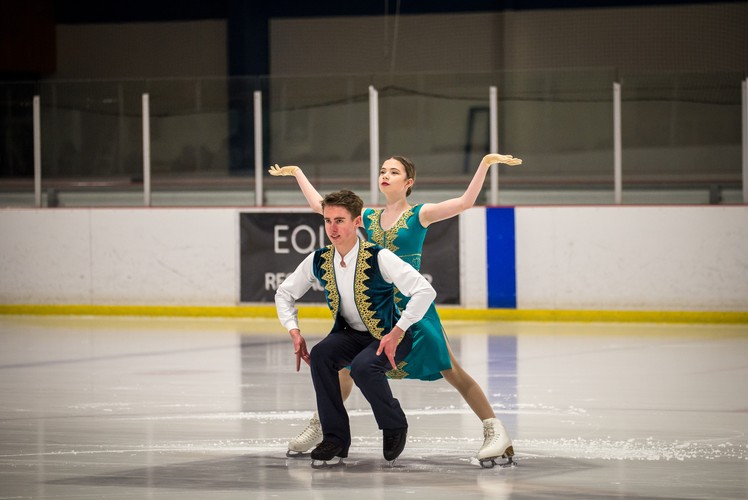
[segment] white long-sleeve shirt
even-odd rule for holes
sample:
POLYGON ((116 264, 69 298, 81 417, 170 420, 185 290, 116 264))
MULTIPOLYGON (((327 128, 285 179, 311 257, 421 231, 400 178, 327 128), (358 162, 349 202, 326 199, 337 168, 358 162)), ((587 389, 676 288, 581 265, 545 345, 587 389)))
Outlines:
MULTIPOLYGON (((411 298, 396 325, 404 331, 423 317, 436 296, 436 292, 424 277, 409 264, 405 262, 387 249, 381 249, 377 255, 379 267, 385 282, 394 283, 401 293, 411 298)), ((313 253, 305 258, 291 275, 287 276, 274 295, 279 320, 289 331, 298 328, 298 311, 295 306, 296 301, 309 290, 317 279, 313 272, 313 253)), ((354 289, 355 268, 360 244, 360 239, 346 255, 342 256, 335 249, 334 262, 335 275, 340 299, 340 313, 351 328, 361 331, 367 331, 356 307, 354 289), (341 260, 345 262, 345 268, 341 264, 341 260)))

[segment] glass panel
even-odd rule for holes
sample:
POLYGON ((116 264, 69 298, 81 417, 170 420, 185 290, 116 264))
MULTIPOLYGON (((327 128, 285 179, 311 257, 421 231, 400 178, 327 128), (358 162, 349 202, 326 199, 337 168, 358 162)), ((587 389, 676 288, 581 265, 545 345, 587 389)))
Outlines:
POLYGON ((414 74, 379 78, 376 84, 380 91, 380 119, 382 160, 394 155, 405 156, 415 163, 417 171, 416 183, 410 198, 411 203, 439 201, 459 195, 467 186, 479 162, 489 149, 489 87, 495 80, 488 74, 457 75, 453 74, 414 74))
POLYGON ((46 206, 142 205, 142 140, 140 96, 143 90, 143 83, 110 81, 51 81, 40 83, 41 118, 42 189, 46 199, 46 206))
MULTIPOLYGON (((606 186, 605 201, 612 200, 612 73, 608 71, 584 72, 547 72, 534 72, 414 75, 394 77, 391 85, 385 87, 381 118, 383 151, 402 151, 419 165, 426 166, 419 171, 418 186, 433 191, 432 198, 419 201, 436 201, 461 194, 467 186, 483 156, 490 152, 490 110, 489 87, 497 88, 499 132, 498 136, 499 152, 523 158, 522 167, 498 166, 500 192, 499 202, 505 204, 537 203, 547 201, 542 189, 552 188, 556 192, 574 189, 574 202, 600 202, 599 196, 588 196, 591 192, 577 187, 606 186)), ((487 203, 490 184, 487 180, 478 203, 487 203)), ((560 200, 557 195, 551 202, 560 200)))
POLYGON ((33 180, 34 170, 33 147, 33 97, 38 92, 37 85, 33 83, 9 83, 0 85, 0 130, 3 134, 0 138, 0 206, 35 206, 35 197, 33 180))
MULTIPOLYGON (((369 204, 369 85, 376 87, 379 97, 380 161, 397 154, 411 158, 418 167, 417 185, 410 202, 438 201, 462 194, 484 154, 489 152, 489 86, 498 88, 499 152, 523 158, 522 167, 498 166, 501 205, 613 203, 613 81, 622 84, 623 203, 741 203, 741 73, 618 76, 611 68, 480 73, 429 73, 287 77, 201 78, 106 81, 58 81, 0 83, 0 206, 34 206, 32 100, 37 93, 41 98, 42 189, 44 206, 143 205, 142 93, 150 96, 152 199, 154 205, 190 206, 195 205, 249 206, 255 204, 254 91, 262 91, 263 204, 304 206, 294 179, 270 177, 265 171, 270 164, 299 165, 321 193, 347 187, 358 191, 369 204)), ((490 184, 487 180, 477 203, 487 204, 490 184)))
POLYGON ((583 203, 614 203, 613 98, 613 86, 616 74, 611 70, 577 70, 573 71, 535 71, 510 73, 505 76, 503 90, 499 90, 503 112, 498 123, 504 137, 500 149, 521 157, 525 163, 519 167, 501 166, 501 202, 512 204, 583 203))
POLYGON ((623 202, 668 203, 741 203, 741 74, 699 74, 629 76, 622 79, 623 147, 623 202))
POLYGON ((150 102, 152 201, 153 205, 253 205, 253 142, 253 94, 256 83, 252 78, 216 79, 152 80, 146 84, 150 102))
MULTIPOLYGON (((268 165, 298 165, 321 194, 343 188, 354 189, 368 202, 369 180, 369 78, 362 76, 311 76, 307 77, 274 77, 264 80, 263 88, 268 95, 269 134, 268 165)), ((304 200, 299 198, 299 190, 293 178, 274 178, 267 176, 266 202, 271 205, 275 204, 298 205, 304 204, 304 200)))

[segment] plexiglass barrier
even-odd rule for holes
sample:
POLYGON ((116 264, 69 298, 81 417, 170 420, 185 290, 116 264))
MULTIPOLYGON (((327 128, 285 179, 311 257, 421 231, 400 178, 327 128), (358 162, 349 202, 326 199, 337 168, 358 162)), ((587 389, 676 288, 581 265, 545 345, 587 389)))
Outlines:
MULTIPOLYGON (((497 99, 498 152, 523 158, 521 167, 498 165, 500 205, 614 203, 614 83, 621 88, 622 203, 742 203, 743 170, 741 73, 622 76, 610 69, 453 74, 437 73, 287 77, 212 78, 101 81, 54 81, 0 83, 0 206, 35 206, 33 98, 39 95, 40 111, 41 206, 143 206, 143 95, 148 94, 152 206, 196 206, 305 205, 292 178, 274 178, 264 172, 270 164, 299 165, 321 193, 347 186, 370 200, 370 86, 378 93, 379 159, 398 154, 412 159, 418 167, 417 186, 411 201, 439 201, 463 192, 484 154, 490 152, 489 91, 494 86, 497 99), (255 155, 259 147, 262 157, 262 200, 256 200, 255 155), (261 110, 255 106, 254 93, 260 92, 261 110)), ((488 203, 488 180, 478 203, 488 203)))

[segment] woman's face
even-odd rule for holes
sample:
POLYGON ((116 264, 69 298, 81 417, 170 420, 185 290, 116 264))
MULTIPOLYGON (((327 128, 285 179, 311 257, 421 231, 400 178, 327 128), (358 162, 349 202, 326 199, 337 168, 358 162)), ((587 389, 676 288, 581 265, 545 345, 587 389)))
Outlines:
POLYGON ((407 174, 404 166, 397 160, 390 158, 383 163, 379 173, 379 188, 382 193, 394 193, 401 192, 405 194, 408 188, 413 185, 413 180, 407 178, 407 174))

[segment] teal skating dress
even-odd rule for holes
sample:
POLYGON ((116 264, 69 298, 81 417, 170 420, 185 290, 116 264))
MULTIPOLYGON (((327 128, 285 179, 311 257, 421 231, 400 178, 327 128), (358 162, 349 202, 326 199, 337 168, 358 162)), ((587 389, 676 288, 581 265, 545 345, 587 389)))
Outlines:
MULTIPOLYGON (((387 373, 390 378, 408 378, 432 381, 442 378, 441 371, 452 368, 444 330, 433 302, 423 318, 411 327, 414 341, 411 352, 396 370, 387 373)), ((365 209, 362 219, 369 241, 388 249, 413 266, 416 270, 420 270, 422 249, 427 230, 420 222, 419 213, 423 205, 419 204, 405 211, 389 230, 384 230, 381 226, 380 221, 383 209, 365 209)), ((395 300, 396 304, 401 310, 406 307, 409 297, 403 295, 397 290, 395 300)))

